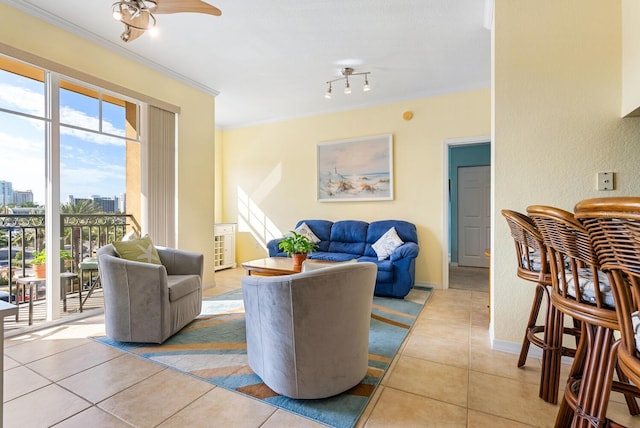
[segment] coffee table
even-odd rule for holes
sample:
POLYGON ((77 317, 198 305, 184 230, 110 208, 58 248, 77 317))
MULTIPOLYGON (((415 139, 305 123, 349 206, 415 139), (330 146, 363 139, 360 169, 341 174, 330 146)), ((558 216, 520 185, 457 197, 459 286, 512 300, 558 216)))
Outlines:
MULTIPOLYGON (((288 275, 301 272, 301 266, 294 268, 293 263, 293 259, 288 257, 270 257, 241 263, 242 267, 247 270, 248 275, 257 274, 255 275, 269 276, 288 275)), ((341 263, 327 260, 307 259, 315 264, 324 264, 328 265, 337 263, 341 263)))
POLYGON ((293 259, 288 257, 270 257, 268 258, 259 259, 241 263, 242 267, 246 270, 248 275, 256 274, 258 275, 267 276, 288 275, 297 273, 301 271, 301 268, 294 269, 293 264, 293 259))

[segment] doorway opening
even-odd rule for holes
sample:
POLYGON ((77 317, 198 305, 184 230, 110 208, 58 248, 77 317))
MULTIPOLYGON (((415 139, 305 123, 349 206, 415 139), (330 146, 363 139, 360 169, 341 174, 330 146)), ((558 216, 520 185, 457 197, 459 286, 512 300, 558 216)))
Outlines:
POLYGON ((444 199, 443 203, 444 211, 443 219, 446 236, 443 240, 443 288, 456 288, 488 292, 488 270, 489 262, 486 251, 489 247, 490 237, 490 186, 491 148, 490 138, 485 136, 445 140, 444 145, 444 199))

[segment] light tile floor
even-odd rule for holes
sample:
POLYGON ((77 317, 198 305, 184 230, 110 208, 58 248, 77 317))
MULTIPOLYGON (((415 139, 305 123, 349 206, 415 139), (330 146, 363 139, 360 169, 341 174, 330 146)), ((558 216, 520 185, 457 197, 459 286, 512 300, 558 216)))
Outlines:
MULTIPOLYGON (((314 427, 318 424, 265 404, 97 343, 86 337, 104 333, 103 317, 92 317, 7 339, 5 345, 4 427, 124 427, 128 426, 155 427, 314 427)), ((558 406, 547 404, 538 398, 539 360, 531 357, 523 370, 516 368, 517 356, 491 350, 488 335, 487 293, 451 289, 446 291, 436 289, 357 426, 362 427, 522 427, 526 426, 549 427, 553 425, 558 406)), ((208 297, 238 288, 242 269, 220 271, 216 276, 217 286, 204 292, 208 297)), ((628 426, 640 426, 640 418, 630 418, 619 396, 613 396, 609 414, 628 426)))

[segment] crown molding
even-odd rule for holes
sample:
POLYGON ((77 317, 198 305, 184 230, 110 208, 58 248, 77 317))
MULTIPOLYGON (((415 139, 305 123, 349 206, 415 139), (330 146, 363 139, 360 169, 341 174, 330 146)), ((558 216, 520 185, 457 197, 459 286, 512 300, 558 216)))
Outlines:
POLYGON ((373 102, 312 111, 304 114, 281 116, 267 119, 248 122, 236 122, 232 124, 224 125, 220 125, 217 120, 216 127, 222 131, 245 128, 310 117, 330 114, 361 109, 402 102, 431 97, 484 89, 489 89, 491 81, 481 81, 470 84, 454 86, 432 90, 422 91, 403 96, 390 97, 373 102))
POLYGON ((216 90, 155 62, 145 58, 126 49, 117 44, 72 23, 62 18, 25 1, 15 0, 0 0, 7 4, 32 16, 78 36, 128 59, 136 62, 205 93, 213 96, 217 96, 221 93, 216 90))

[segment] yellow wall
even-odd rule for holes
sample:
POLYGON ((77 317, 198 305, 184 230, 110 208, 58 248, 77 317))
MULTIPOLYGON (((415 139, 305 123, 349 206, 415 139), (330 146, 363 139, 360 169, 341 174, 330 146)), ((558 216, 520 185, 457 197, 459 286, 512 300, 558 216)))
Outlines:
POLYGON ((418 282, 440 285, 442 280, 442 242, 446 237, 442 230, 443 148, 445 139, 485 135, 490 134, 490 90, 486 89, 414 100, 350 111, 285 121, 223 132, 223 197, 224 221, 240 223, 237 239, 237 257, 239 262, 266 256, 263 224, 272 233, 266 237, 278 236, 294 227, 297 220, 314 218, 331 220, 354 219, 369 221, 388 219, 403 219, 416 224, 419 236, 420 254, 416 264, 416 278, 418 282), (318 142, 392 133, 394 142, 394 173, 395 195, 394 201, 321 203, 316 200, 316 148, 318 142), (246 221, 246 210, 238 210, 238 203, 244 193, 249 197, 252 216, 246 221), (415 114, 411 121, 404 121, 401 114, 409 109, 415 114))
POLYGON ((223 179, 222 151, 223 145, 223 135, 222 130, 216 129, 215 134, 215 142, 216 140, 215 149, 215 204, 216 210, 214 214, 216 223, 222 222, 222 211, 223 179))
POLYGON ((636 0, 622 0, 623 14, 622 32, 623 42, 623 46, 622 50, 623 54, 622 61, 623 85, 622 116, 632 114, 635 116, 640 116, 640 1, 636 0))
POLYGON ((494 28, 493 134, 495 171, 492 260, 494 264, 492 319, 496 347, 507 346, 521 342, 533 294, 533 285, 516 279, 513 243, 499 209, 506 208, 523 211, 531 204, 546 204, 572 211, 576 202, 585 198, 620 195, 640 194, 640 118, 621 118, 621 1, 579 0, 541 0, 533 2, 505 0, 496 0, 494 28), (613 170, 616 174, 616 191, 598 192, 596 188, 596 173, 613 170))
POLYGON ((214 97, 154 71, 53 26, 36 19, 4 4, 0 4, 0 42, 49 60, 180 107, 177 152, 177 197, 178 201, 177 226, 177 247, 205 253, 205 286, 213 285, 213 243, 214 203, 214 97))

